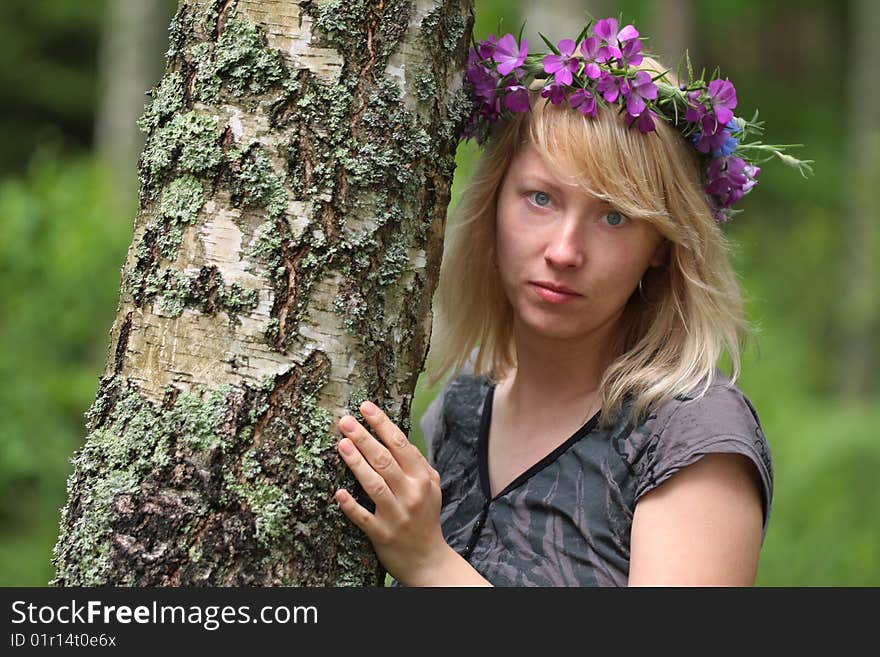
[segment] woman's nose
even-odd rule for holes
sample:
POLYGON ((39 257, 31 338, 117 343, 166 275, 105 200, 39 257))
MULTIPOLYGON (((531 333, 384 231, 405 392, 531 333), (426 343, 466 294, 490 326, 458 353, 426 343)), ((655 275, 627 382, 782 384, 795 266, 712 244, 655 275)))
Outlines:
POLYGON ((584 261, 584 237, 575 226, 567 225, 560 225, 551 236, 545 251, 545 259, 551 266, 562 268, 580 267, 584 261))

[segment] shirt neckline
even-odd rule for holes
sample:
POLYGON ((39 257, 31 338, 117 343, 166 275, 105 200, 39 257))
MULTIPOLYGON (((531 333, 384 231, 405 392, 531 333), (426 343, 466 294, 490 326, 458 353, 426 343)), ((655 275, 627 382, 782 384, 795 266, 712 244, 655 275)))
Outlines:
POLYGON ((483 406, 479 434, 478 456, 480 483, 485 499, 491 502, 496 500, 523 484, 542 470, 554 462, 573 445, 585 436, 592 432, 598 423, 602 410, 596 412, 590 419, 562 443, 549 453, 516 477, 496 495, 492 498, 489 479, 488 462, 488 450, 489 436, 496 384, 490 384, 483 406))

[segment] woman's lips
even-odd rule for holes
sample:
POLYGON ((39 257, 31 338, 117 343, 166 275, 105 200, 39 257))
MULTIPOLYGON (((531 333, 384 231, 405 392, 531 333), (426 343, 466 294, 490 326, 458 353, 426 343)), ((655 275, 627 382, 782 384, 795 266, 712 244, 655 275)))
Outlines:
POLYGON ((552 290, 534 283, 530 283, 536 293, 541 299, 550 303, 558 304, 571 301, 580 297, 582 295, 576 294, 571 294, 552 290))

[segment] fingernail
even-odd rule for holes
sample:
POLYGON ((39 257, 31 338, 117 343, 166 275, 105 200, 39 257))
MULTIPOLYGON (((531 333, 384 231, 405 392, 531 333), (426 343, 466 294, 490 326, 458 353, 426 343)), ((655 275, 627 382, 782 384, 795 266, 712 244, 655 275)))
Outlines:
POLYGON ((339 444, 339 448, 342 453, 347 456, 351 456, 354 452, 354 448, 351 442, 347 439, 343 439, 339 444))
POLYGON ((368 416, 375 416, 379 411, 378 407, 370 401, 366 401, 361 405, 361 409, 364 414, 368 416))
POLYGON ((357 426, 355 419, 349 416, 344 418, 341 422, 341 426, 342 430, 348 432, 352 432, 356 430, 357 426))

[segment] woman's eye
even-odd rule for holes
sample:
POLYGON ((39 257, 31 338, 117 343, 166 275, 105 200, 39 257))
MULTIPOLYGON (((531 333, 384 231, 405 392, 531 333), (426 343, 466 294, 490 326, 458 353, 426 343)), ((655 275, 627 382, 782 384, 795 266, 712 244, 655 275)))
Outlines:
POLYGON ((626 217, 620 213, 615 211, 613 211, 604 215, 603 219, 604 218, 609 225, 615 227, 621 225, 626 222, 626 217))
POLYGON ((551 201, 550 197, 547 193, 540 191, 532 192, 529 197, 534 205, 541 207, 545 207, 549 205, 551 201))

